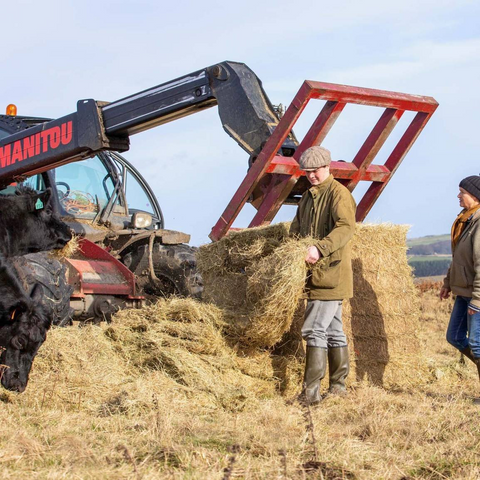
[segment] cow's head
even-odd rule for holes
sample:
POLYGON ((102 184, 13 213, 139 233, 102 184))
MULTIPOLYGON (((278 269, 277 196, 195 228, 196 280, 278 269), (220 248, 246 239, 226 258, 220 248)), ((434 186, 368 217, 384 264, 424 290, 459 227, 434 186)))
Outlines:
POLYGON ((12 255, 19 255, 62 248, 73 238, 70 228, 59 217, 54 211, 52 200, 52 191, 49 187, 45 192, 38 193, 27 187, 21 187, 16 191, 16 195, 6 196, 0 200, 3 204, 1 211, 1 223, 8 241, 5 245, 5 253, 12 255))
POLYGON ((32 291, 30 298, 26 297, 20 300, 3 319, 0 323, 0 348, 2 352, 0 356, 0 370, 1 384, 8 390, 19 392, 23 392, 27 385, 29 375, 34 358, 46 338, 46 334, 51 325, 51 316, 46 308, 40 302, 43 290, 37 284, 32 291))

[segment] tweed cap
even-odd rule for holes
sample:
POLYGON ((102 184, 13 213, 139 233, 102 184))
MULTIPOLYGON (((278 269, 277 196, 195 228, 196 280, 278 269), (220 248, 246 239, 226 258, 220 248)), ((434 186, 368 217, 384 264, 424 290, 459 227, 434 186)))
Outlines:
POLYGON ((459 186, 475 197, 479 200, 480 200, 480 174, 479 176, 473 175, 475 176, 470 176, 465 178, 460 182, 459 186))
POLYGON ((330 151, 323 147, 319 146, 312 146, 304 151, 301 156, 299 160, 299 165, 301 170, 308 171, 316 170, 318 168, 330 165, 331 161, 331 156, 330 151))

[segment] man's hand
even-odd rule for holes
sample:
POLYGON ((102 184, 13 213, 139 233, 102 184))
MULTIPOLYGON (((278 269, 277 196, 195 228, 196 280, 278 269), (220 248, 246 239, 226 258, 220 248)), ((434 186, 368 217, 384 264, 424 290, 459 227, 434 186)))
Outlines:
POLYGON ((320 253, 317 247, 315 246, 309 246, 307 250, 307 254, 305 260, 307 263, 311 264, 315 264, 320 258, 320 253))
POLYGON ((439 293, 439 296, 441 300, 448 299, 450 295, 451 290, 449 288, 443 287, 442 287, 439 293))
POLYGON ((477 312, 474 310, 470 308, 468 308, 468 315, 474 315, 479 312, 477 312))

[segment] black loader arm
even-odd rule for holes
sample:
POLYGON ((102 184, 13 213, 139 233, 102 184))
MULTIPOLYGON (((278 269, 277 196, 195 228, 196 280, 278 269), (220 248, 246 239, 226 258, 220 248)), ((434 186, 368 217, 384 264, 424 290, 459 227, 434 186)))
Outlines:
MULTIPOLYGON (((110 103, 95 101, 91 99, 77 101, 77 112, 55 120, 25 124, 18 120, 14 129, 15 118, 0 115, 0 127, 13 133, 0 139, 0 188, 14 181, 74 161, 92 156, 103 150, 127 151, 129 147, 129 136, 217 105, 222 124, 226 132, 253 158, 258 154, 278 123, 279 119, 258 78, 245 64, 226 61, 110 103)), ((292 156, 298 144, 292 133, 282 146, 282 155, 292 156)))

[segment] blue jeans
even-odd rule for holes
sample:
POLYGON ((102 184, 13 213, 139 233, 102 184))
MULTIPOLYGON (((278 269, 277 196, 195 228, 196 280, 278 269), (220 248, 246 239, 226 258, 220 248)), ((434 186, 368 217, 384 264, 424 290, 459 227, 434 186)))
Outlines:
POLYGON ((468 313, 468 306, 471 299, 467 297, 457 296, 454 305, 447 331, 446 338, 449 343, 456 348, 461 351, 469 346, 475 358, 480 358, 480 312, 470 315, 468 313))

